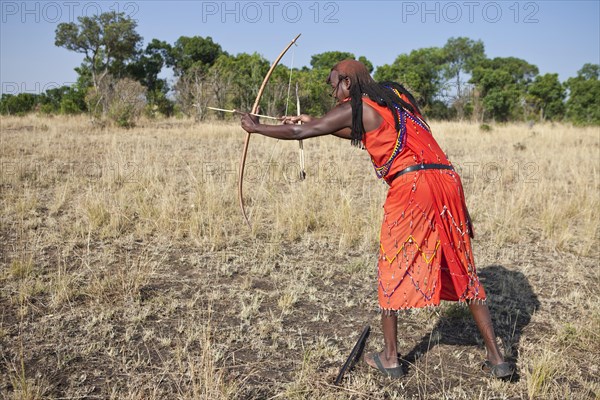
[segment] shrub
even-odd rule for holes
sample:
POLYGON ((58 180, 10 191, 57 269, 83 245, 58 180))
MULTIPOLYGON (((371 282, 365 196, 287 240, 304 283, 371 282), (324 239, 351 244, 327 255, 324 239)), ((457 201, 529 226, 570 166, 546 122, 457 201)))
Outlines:
POLYGON ((145 88, 138 82, 128 78, 117 80, 110 76, 106 76, 102 81, 98 88, 91 88, 88 92, 86 98, 87 107, 93 118, 103 120, 107 119, 113 122, 118 126, 128 128, 135 126, 135 122, 140 116, 145 106, 145 88))

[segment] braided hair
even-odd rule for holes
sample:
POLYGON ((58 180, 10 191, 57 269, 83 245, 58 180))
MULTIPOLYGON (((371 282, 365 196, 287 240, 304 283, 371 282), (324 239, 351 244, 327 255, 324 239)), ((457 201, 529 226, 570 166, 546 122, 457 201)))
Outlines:
MULTIPOLYGON (((365 133, 362 117, 363 113, 363 107, 362 96, 366 95, 380 106, 384 106, 390 110, 394 118, 396 131, 400 130, 401 126, 401 122, 398 116, 397 108, 400 107, 412 114, 422 119, 421 114, 416 101, 410 92, 401 84, 394 82, 382 82, 378 83, 373 80, 365 66, 361 62, 354 60, 344 60, 335 65, 331 71, 336 71, 340 82, 344 79, 351 78, 350 93, 350 98, 352 113, 352 121, 351 144, 357 146, 361 146, 363 137, 365 133)), ((331 78, 331 72, 328 81, 329 82, 331 78)))

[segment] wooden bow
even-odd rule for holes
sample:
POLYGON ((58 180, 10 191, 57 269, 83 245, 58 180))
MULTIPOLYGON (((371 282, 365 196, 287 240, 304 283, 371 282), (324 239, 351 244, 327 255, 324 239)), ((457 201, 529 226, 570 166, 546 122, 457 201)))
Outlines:
MULTIPOLYGON (((246 136, 241 158, 239 167, 238 188, 238 195, 240 207, 243 216, 246 221, 247 225, 251 228, 250 222, 245 210, 243 195, 243 181, 246 158, 251 134, 247 132, 246 136)), ((261 85, 252 108, 251 110, 251 114, 257 114, 260 100, 261 98, 267 83, 275 68, 281 59, 289 49, 297 40, 302 34, 298 34, 284 49, 274 61, 266 75, 261 85)))
MULTIPOLYGON (((300 180, 304 180, 306 178, 305 163, 303 143, 303 139, 299 139, 299 154, 300 168, 300 172, 299 176, 300 180)), ((298 91, 299 86, 296 82, 296 100, 297 116, 301 116, 300 104, 299 89, 298 91)), ((298 121, 298 124, 301 124, 301 121, 298 121)))

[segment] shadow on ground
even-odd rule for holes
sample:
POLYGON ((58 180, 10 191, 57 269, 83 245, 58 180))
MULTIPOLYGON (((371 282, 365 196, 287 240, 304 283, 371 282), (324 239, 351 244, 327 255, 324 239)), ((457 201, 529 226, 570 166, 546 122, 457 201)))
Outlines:
MULTIPOLYGON (((525 275, 518 271, 512 271, 500 265, 492 265, 478 271, 479 277, 486 291, 488 299, 488 304, 494 325, 496 334, 502 341, 505 356, 507 360, 516 363, 518 359, 519 342, 523 330, 529 323, 534 312, 539 308, 540 304, 525 275)), ((423 336, 419 343, 402 358, 409 364, 413 364, 429 350, 434 346, 438 344, 471 346, 484 344, 468 308, 457 304, 445 308, 438 322, 429 335, 423 336)), ((519 379, 516 374, 513 379, 519 379)))

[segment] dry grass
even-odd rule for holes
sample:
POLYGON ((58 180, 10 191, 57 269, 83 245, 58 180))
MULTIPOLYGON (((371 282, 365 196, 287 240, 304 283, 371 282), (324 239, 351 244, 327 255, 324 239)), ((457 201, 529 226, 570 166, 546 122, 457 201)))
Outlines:
POLYGON ((600 133, 598 128, 575 128, 564 125, 495 125, 490 133, 465 123, 433 123, 435 134, 461 172, 476 231, 475 255, 488 293, 499 338, 508 357, 517 362, 520 377, 514 382, 492 382, 477 367, 485 354, 469 313, 453 304, 400 318, 400 350, 411 363, 407 377, 391 382, 360 364, 338 389, 331 384, 363 325, 375 326, 368 348, 377 349, 382 345, 376 310, 375 257, 385 186, 375 180, 367 154, 331 137, 305 141, 308 180, 297 181, 297 144, 252 136, 245 187, 246 199, 253 226, 250 232, 237 209, 237 164, 244 134, 238 126, 224 123, 195 124, 185 120, 148 121, 131 130, 93 128, 84 118, 30 117, 1 119, 0 234, 0 394, 1 398, 224 399, 239 398, 306 399, 310 398, 469 399, 594 399, 600 397, 600 296, 598 258, 600 198, 600 133))

